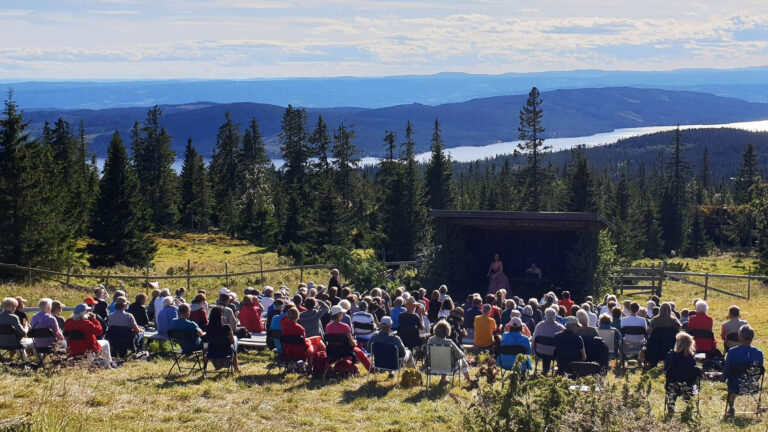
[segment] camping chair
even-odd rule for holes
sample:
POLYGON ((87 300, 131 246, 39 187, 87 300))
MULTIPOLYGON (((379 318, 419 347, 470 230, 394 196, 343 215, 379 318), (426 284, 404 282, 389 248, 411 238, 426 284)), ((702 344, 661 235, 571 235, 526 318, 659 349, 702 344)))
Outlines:
POLYGON ((15 365, 13 354, 14 352, 18 354, 17 358, 21 360, 20 365, 24 365, 27 361, 27 357, 24 344, 23 345, 22 340, 11 325, 2 325, 0 328, 0 360, 9 365, 15 365), (8 353, 7 357, 3 354, 4 352, 8 353))
POLYGON ((539 335, 535 337, 533 345, 534 347, 534 374, 537 374, 539 360, 545 359, 550 361, 550 369, 554 374, 555 367, 554 363, 555 359, 553 355, 544 354, 540 353, 539 348, 543 346, 550 347, 554 350, 555 345, 553 337, 539 335))
POLYGON ((173 371, 174 367, 177 367, 180 374, 185 369, 191 374, 196 371, 201 371, 204 375, 203 363, 204 349, 199 349, 192 351, 185 351, 182 347, 182 343, 195 341, 198 337, 193 330, 168 329, 168 338, 171 344, 171 352, 174 359, 174 363, 166 376, 170 376, 173 371), (193 363, 191 367, 186 368, 182 368, 180 362, 184 358, 192 359, 193 363), (174 348, 177 344, 178 348, 174 348))
MULTIPOLYGON (((78 330, 64 330, 63 334, 68 346, 71 347, 71 341, 85 341, 85 336, 83 332, 78 330)), ((76 360, 79 359, 86 358, 88 354, 73 356, 70 352, 68 347, 67 358, 68 359, 76 360)))
POLYGON ((42 328, 31 328, 28 335, 31 338, 37 355, 37 361, 36 366, 41 367, 45 370, 47 370, 44 359, 56 352, 56 340, 52 329, 47 327, 42 328))
POLYGON ((353 320, 352 324, 355 336, 357 334, 358 330, 362 330, 369 339, 360 339, 356 337, 358 344, 363 343, 363 344, 367 350, 369 348, 368 344, 370 343, 370 338, 374 331, 375 327, 374 323, 370 323, 354 322, 353 320))
POLYGON ((207 347, 203 355, 202 375, 205 379, 208 373, 207 367, 209 362, 215 367, 212 373, 219 375, 234 376, 234 360, 236 354, 231 343, 228 339, 220 339, 218 340, 208 340, 207 347))
POLYGON ((343 334, 327 334, 323 337, 326 344, 326 355, 327 353, 329 367, 334 363, 345 358, 352 358, 354 362, 355 356, 353 349, 350 345, 347 335, 343 334))
POLYGON ((622 338, 620 363, 621 367, 625 367, 627 359, 632 356, 639 357, 639 355, 643 350, 646 342, 645 338, 646 330, 643 326, 626 326, 622 328, 622 338), (644 339, 642 343, 629 343, 625 337, 629 335, 642 335, 644 339))
POLYGON ((295 346, 302 347, 305 351, 305 356, 306 358, 306 340, 304 337, 297 335, 284 335, 279 338, 283 353, 279 356, 280 360, 277 365, 283 368, 284 374, 291 370, 295 370, 300 360, 305 360, 305 358, 292 358, 287 356, 284 349, 289 346, 295 346))
MULTIPOLYGON (((754 411, 741 411, 733 413, 735 414, 753 414, 760 415, 762 390, 764 381, 765 369, 762 364, 746 364, 744 365, 736 365, 731 368, 731 373, 735 376, 729 379, 736 379, 740 380, 739 391, 735 395, 740 396, 747 395, 752 397, 756 402, 756 407, 754 411)), ((726 399, 726 415, 728 411, 728 400, 731 394, 729 390, 726 399)))
POLYGON ((403 342, 404 346, 408 349, 410 349, 414 356, 415 361, 423 360, 422 349, 425 343, 419 332, 419 329, 414 327, 399 327, 397 334, 403 342))
POLYGON ((598 334, 608 348, 610 358, 614 359, 618 358, 620 354, 621 344, 621 336, 617 342, 615 334, 620 332, 612 327, 610 330, 602 329, 597 330, 598 334))
MULTIPOLYGON (((428 365, 424 369, 427 377, 426 382, 426 387, 430 388, 430 379, 432 375, 451 375, 451 384, 453 385, 455 376, 459 370, 459 365, 458 360, 454 356, 452 346, 436 345, 427 345, 426 352, 428 365)), ((459 385, 461 385, 461 373, 458 373, 459 377, 459 385)))
POLYGON ((368 375, 368 380, 370 381, 371 375, 379 372, 380 371, 384 371, 396 374, 395 383, 396 387, 399 383, 399 376, 403 366, 404 359, 399 356, 398 347, 392 344, 379 342, 381 343, 371 343, 371 366, 368 375))
POLYGON ((645 347, 645 356, 644 361, 652 366, 656 366, 659 362, 663 360, 667 353, 673 349, 676 341, 676 336, 679 330, 669 327, 654 329, 647 341, 645 347))
MULTIPOLYGON (((502 355, 516 355, 514 356, 523 355, 529 355, 529 353, 525 347, 521 345, 500 345, 497 349, 496 353, 498 358, 502 355)), ((503 378, 505 373, 512 370, 512 368, 507 368, 502 365, 499 360, 499 364, 501 371, 501 377, 503 378)), ((528 368, 523 368, 522 372, 525 377, 528 373, 528 368)), ((525 360, 527 361, 530 369, 530 360, 525 360)), ((517 356, 514 360, 517 361, 517 356)))
MULTIPOLYGON (((691 329, 687 332, 696 339, 712 340, 716 342, 715 340, 715 336, 712 330, 700 329, 691 329)), ((697 349, 696 352, 701 353, 705 351, 703 351, 697 349)), ((715 344, 713 342, 713 347, 715 344)))
POLYGON ((135 339, 134 333, 132 328, 127 326, 109 326, 105 336, 106 340, 109 341, 111 350, 117 357, 126 358, 129 350, 135 352, 137 350, 134 343, 135 339))
POLYGON ((692 368, 671 368, 666 370, 665 375, 666 379, 665 390, 665 413, 668 415, 674 412, 674 408, 676 400, 679 396, 683 396, 686 400, 690 400, 692 397, 696 397, 696 409, 698 414, 699 411, 702 370, 697 367, 692 368))
MULTIPOLYGON (((726 339, 727 342, 734 342, 737 346, 739 343, 738 332, 735 332, 727 334, 726 339)), ((725 346, 724 347, 724 351, 726 351, 730 349, 725 346)))
POLYGON ((591 376, 602 376, 605 371, 601 366, 601 365, 595 362, 578 362, 574 361, 569 363, 566 372, 566 374, 575 379, 591 376))
POLYGON ((282 348, 280 343, 280 339, 282 335, 282 331, 279 329, 272 329, 268 331, 267 339, 272 341, 275 347, 273 351, 276 355, 276 362, 282 354, 282 348))

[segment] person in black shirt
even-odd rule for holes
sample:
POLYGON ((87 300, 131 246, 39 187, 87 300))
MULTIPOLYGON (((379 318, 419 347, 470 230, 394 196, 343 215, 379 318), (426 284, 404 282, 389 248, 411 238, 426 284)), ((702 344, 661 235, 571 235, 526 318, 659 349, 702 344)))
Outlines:
POLYGON ((135 296, 135 302, 128 307, 127 312, 134 316, 137 325, 142 327, 146 327, 149 323, 149 319, 146 306, 144 306, 147 300, 146 294, 141 293, 135 296))
POLYGON ((231 350, 233 366, 234 370, 240 372, 236 351, 236 343, 232 328, 227 324, 223 324, 222 318, 225 306, 217 305, 211 309, 209 320, 209 325, 206 332, 206 339, 209 344, 208 349, 209 355, 221 354, 228 355, 230 351, 220 351, 223 350, 231 350))
POLYGON ((400 313, 398 320, 398 335, 404 343, 406 347, 411 348, 419 347, 424 343, 420 335, 420 331, 424 329, 424 323, 420 316, 414 312, 417 305, 416 299, 410 296, 406 302, 406 312, 400 313))
POLYGON ((567 316, 565 330, 555 335, 554 340, 555 347, 554 356, 557 362, 559 374, 564 374, 567 370, 569 363, 576 361, 586 361, 586 354, 583 339, 576 333, 579 326, 578 319, 574 316, 567 316))
POLYGON ((28 331, 29 322, 27 315, 24 311, 24 307, 26 304, 26 300, 20 296, 15 298, 18 304, 18 305, 14 313, 19 319, 20 324, 22 328, 26 331, 28 331))

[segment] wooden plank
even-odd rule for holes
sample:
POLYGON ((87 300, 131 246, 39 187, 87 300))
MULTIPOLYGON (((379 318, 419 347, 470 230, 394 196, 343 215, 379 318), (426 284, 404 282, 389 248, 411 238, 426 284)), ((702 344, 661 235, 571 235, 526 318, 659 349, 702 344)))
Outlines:
POLYGON ((655 289, 655 285, 622 285, 623 290, 631 290, 648 289, 653 290, 655 289))
POLYGON ((713 291, 739 298, 746 299, 747 297, 715 288, 707 284, 704 284, 690 280, 686 278, 678 276, 669 276, 670 279, 683 283, 689 284, 697 286, 713 291))
POLYGON ((627 292, 626 296, 633 296, 645 294, 649 294, 653 295, 655 291, 651 290, 646 290, 644 291, 640 291, 628 293, 627 292))
POLYGON ((653 281, 659 278, 657 277, 659 276, 654 276, 650 275, 646 276, 630 276, 624 275, 623 274, 622 279, 626 281, 653 281))

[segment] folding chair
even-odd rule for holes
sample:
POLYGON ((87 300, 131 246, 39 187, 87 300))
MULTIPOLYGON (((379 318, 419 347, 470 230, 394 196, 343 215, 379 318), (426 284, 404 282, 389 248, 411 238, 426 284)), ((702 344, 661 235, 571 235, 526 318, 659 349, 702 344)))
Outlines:
POLYGON ((399 357, 399 352, 396 345, 385 343, 371 343, 371 366, 369 370, 368 379, 370 381, 371 375, 383 371, 390 372, 396 374, 395 386, 399 385, 399 378, 400 372, 403 368, 404 358, 399 357))
POLYGON ((37 356, 37 361, 36 366, 42 368, 47 371, 45 364, 45 359, 56 352, 56 340, 52 329, 47 327, 43 328, 31 328, 28 335, 32 340, 37 356))
POLYGON ((621 367, 625 367, 628 358, 633 356, 637 358, 644 348, 646 341, 645 337, 646 333, 646 329, 641 326, 626 326, 622 328, 621 351, 620 363, 621 367), (644 340, 640 343, 633 343, 627 342, 626 335, 642 335, 644 340))
MULTIPOLYGON (((737 346, 739 343, 738 332, 733 332, 735 333, 731 333, 727 334, 726 339, 727 342, 732 342, 736 344, 737 346)), ((726 351, 730 349, 725 346, 724 347, 724 351, 726 351)))
POLYGON ((115 356, 125 358, 127 355, 128 351, 136 352, 137 350, 135 343, 135 336, 132 328, 127 326, 109 326, 105 335, 105 339, 109 342, 111 351, 115 356))
POLYGON ((610 357, 612 359, 617 359, 620 353, 621 342, 621 336, 617 342, 615 335, 618 331, 614 327, 608 330, 604 329, 597 329, 598 334, 608 348, 610 357))
MULTIPOLYGON (((764 382, 765 369, 762 364, 750 364, 748 365, 737 365, 731 368, 731 372, 735 376, 729 379, 736 379, 740 381, 739 386, 739 390, 735 395, 740 396, 747 395, 752 397, 756 402, 756 406, 755 411, 741 411, 733 413, 735 414, 749 414, 760 415, 762 390, 764 382)), ((728 391, 726 399, 726 415, 728 412, 728 400, 732 392, 728 391)))
POLYGON ((87 357, 87 354, 73 356, 70 351, 69 347, 71 347, 71 341, 84 341, 85 337, 84 333, 78 330, 64 330, 63 334, 68 345, 67 358, 68 360, 71 359, 73 360, 87 357))
POLYGON ((669 415, 674 412, 674 408, 676 400, 679 396, 683 396, 686 400, 690 400, 692 397, 696 397, 696 407, 697 413, 699 412, 702 371, 699 367, 692 368, 671 368, 666 370, 665 375, 666 379, 665 390, 665 414, 669 415))
POLYGON ((17 364, 20 366, 24 366, 27 362, 27 358, 25 350, 26 347, 22 344, 22 340, 11 325, 2 325, 0 328, 0 361, 9 366, 16 365, 12 353, 16 352, 17 356, 16 358, 22 360, 17 364), (7 352, 7 356, 3 354, 7 352))
MULTIPOLYGON (((687 332, 696 339, 716 340, 714 334, 712 330, 698 329, 691 329, 687 332)), ((705 351, 703 351, 697 349, 696 352, 701 353, 705 351)))
POLYGON ((190 330, 168 329, 168 335, 171 346, 171 352, 175 361, 166 376, 170 376, 173 371, 174 367, 178 368, 179 373, 182 373, 183 369, 188 370, 189 375, 196 371, 204 372, 203 365, 203 358, 205 353, 205 349, 199 349, 192 351, 186 351, 181 347, 188 343, 193 344, 198 338, 194 331, 190 330), (183 358, 188 358, 193 360, 192 366, 187 368, 182 368, 180 362, 183 358))
POLYGON ((370 338, 373 333, 375 329, 374 323, 364 323, 352 321, 353 329, 358 344, 363 343, 367 349, 369 348, 368 344, 370 343, 370 338), (369 339, 360 339, 356 336, 359 330, 363 332, 369 339))
POLYGON ((207 368, 209 361, 214 365, 214 370, 211 372, 218 375, 234 376, 234 361, 236 354, 229 340, 225 339, 222 339, 214 341, 209 340, 208 343, 207 348, 203 354, 204 360, 203 359, 202 374, 203 378, 206 378, 208 372, 207 368), (219 367, 219 363, 223 363, 226 362, 226 367, 219 367))
POLYGON ((424 356, 423 355, 422 348, 425 344, 424 340, 421 336, 418 328, 412 327, 402 327, 398 329, 397 335, 403 342, 405 347, 411 350, 415 361, 423 360, 424 356))
MULTIPOLYGON (((529 353, 525 347, 520 345, 500 345, 497 349, 496 354, 498 359, 502 355, 528 355, 529 353)), ((498 361, 501 371, 501 377, 503 378, 506 372, 512 370, 511 368, 507 368, 502 365, 500 361, 498 361)), ((527 376, 528 369, 523 368, 523 374, 527 376)), ((515 357, 515 361, 518 359, 515 357)), ((530 361, 528 360, 530 366, 530 361)))
POLYGON ((536 374, 538 369, 538 364, 540 360, 546 360, 550 361, 550 369, 554 374, 555 366, 554 362, 555 360, 553 355, 545 354, 538 350, 542 347, 550 347, 554 350, 555 345, 553 337, 539 335, 534 338, 533 348, 534 350, 534 374, 536 374))
POLYGON ((285 373, 290 371, 296 369, 299 360, 304 360, 304 358, 292 358, 287 356, 285 352, 285 348, 292 346, 302 347, 302 348, 306 349, 306 340, 304 337, 297 335, 284 335, 279 338, 283 352, 280 356, 280 361, 277 365, 283 367, 285 373))
POLYGON ((645 347, 645 362, 655 367, 659 362, 663 360, 667 353, 673 349, 675 345, 678 330, 670 327, 665 328, 655 328, 647 340, 645 347))
MULTIPOLYGON (((427 345, 426 354, 429 365, 424 368, 427 377, 425 386, 429 389, 431 381, 430 379, 432 375, 451 375, 451 384, 453 385, 455 375, 459 372, 459 367, 458 360, 454 356, 452 347, 440 345, 427 345)), ((459 385, 461 385, 461 373, 458 373, 459 377, 459 385)))
POLYGON ((332 370, 334 365, 341 360, 348 358, 351 358, 355 364, 357 361, 355 355, 354 348, 349 343, 347 335, 343 334, 325 334, 324 339, 326 346, 326 354, 328 359, 326 373, 328 370, 332 370))

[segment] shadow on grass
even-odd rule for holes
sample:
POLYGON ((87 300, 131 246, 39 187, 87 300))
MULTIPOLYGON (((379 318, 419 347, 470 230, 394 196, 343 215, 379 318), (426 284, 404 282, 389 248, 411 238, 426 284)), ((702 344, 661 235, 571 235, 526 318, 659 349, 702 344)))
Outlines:
POLYGON ((235 380, 247 385, 256 386, 260 386, 266 384, 282 383, 291 378, 286 378, 286 375, 278 372, 276 370, 271 373, 251 374, 242 374, 236 375, 235 380))
POLYGON ((161 382, 156 385, 156 389, 165 389, 177 387, 181 387, 189 385, 201 384, 204 380, 201 373, 197 371, 196 375, 191 375, 187 374, 181 375, 174 375, 168 376, 161 382))
POLYGON ((378 382, 374 381, 364 382, 358 389, 344 391, 341 400, 345 403, 351 403, 361 398, 368 399, 375 398, 377 399, 385 396, 394 388, 394 384, 385 386, 380 386, 378 382))
POLYGON ((416 404, 425 400, 434 401, 441 399, 449 393, 451 386, 448 382, 447 384, 439 384, 423 390, 419 392, 404 399, 403 402, 416 404))

